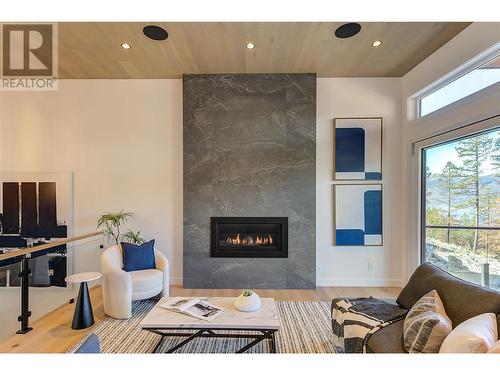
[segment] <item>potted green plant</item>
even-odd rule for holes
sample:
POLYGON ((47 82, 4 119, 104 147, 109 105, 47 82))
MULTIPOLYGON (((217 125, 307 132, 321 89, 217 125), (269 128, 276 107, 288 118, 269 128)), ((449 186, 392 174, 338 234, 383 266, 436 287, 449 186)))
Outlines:
POLYGON ((141 231, 137 231, 135 232, 131 230, 128 230, 128 231, 124 233, 122 239, 126 242, 127 242, 139 245, 144 244, 145 240, 141 235, 141 231))
POLYGON ((236 309, 245 312, 250 312, 258 310, 261 306, 261 301, 259 296, 252 290, 247 289, 242 292, 242 294, 237 297, 234 304, 236 309))
POLYGON ((131 212, 125 212, 123 209, 118 212, 109 212, 101 215, 97 222, 97 228, 102 228, 104 236, 108 239, 113 240, 116 244, 120 244, 120 239, 136 244, 141 244, 146 241, 141 237, 140 231, 135 232, 131 230, 129 230, 123 234, 121 232, 121 226, 127 223, 129 219, 133 218, 135 215, 131 212))

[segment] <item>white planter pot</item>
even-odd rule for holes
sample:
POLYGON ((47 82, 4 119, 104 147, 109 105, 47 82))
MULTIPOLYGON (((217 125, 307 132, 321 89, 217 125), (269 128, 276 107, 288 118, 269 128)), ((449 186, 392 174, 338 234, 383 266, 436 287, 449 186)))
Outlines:
POLYGON ((254 292, 249 296, 245 296, 242 294, 238 297, 236 299, 234 304, 236 309, 240 311, 246 312, 250 312, 258 310, 261 306, 261 301, 259 296, 254 292))

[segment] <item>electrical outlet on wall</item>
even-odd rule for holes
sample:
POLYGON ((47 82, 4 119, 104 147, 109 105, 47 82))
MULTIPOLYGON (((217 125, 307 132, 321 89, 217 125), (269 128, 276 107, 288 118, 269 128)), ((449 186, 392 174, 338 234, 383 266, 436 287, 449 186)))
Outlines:
POLYGON ((367 266, 368 270, 368 271, 372 271, 373 269, 373 264, 372 262, 368 262, 367 266))

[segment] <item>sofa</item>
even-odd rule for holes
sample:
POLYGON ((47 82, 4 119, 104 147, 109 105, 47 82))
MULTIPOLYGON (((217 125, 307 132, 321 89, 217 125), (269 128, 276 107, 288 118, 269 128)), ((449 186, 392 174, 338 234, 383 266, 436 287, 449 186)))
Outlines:
POLYGON ((116 319, 129 319, 132 315, 132 301, 148 299, 160 295, 166 298, 169 294, 169 264, 167 258, 161 253, 155 249, 155 261, 156 269, 150 269, 137 271, 127 272, 123 270, 123 258, 121 245, 117 244, 105 250, 101 256, 101 264, 104 310, 107 315, 116 319))
MULTIPOLYGON (((444 305, 447 314, 452 322, 453 328, 465 320, 481 314, 491 312, 497 314, 497 323, 500 328, 500 292, 477 285, 460 279, 429 263, 424 263, 417 268, 395 301, 402 308, 409 309, 425 294, 433 290, 437 291, 444 305)), ((367 352, 374 353, 405 353, 403 342, 403 326, 404 320, 399 320, 375 332, 369 339, 367 343, 367 352)))

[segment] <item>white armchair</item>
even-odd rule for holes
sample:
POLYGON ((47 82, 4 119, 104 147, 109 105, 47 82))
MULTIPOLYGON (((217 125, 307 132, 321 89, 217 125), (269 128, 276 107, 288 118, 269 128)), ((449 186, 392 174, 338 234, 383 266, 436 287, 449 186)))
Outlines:
POLYGON ((116 319, 126 319, 131 317, 131 305, 132 301, 151 298, 159 294, 165 297, 169 295, 169 264, 167 258, 155 249, 155 261, 156 269, 127 272, 123 270, 122 250, 121 245, 114 245, 104 251, 101 257, 102 288, 103 294, 104 310, 106 314, 116 319))

